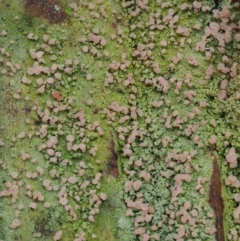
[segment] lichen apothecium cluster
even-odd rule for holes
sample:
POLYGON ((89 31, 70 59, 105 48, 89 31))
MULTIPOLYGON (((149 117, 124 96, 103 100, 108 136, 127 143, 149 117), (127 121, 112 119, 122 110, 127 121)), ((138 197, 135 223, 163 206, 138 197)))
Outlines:
POLYGON ((156 240, 173 241, 240 241, 240 171, 239 164, 240 142, 240 65, 240 2, 233 0, 204 0, 200 1, 180 0, 53 0, 25 0, 19 1, 9 0, 0 2, 0 115, 0 241, 51 241, 152 241, 156 240))

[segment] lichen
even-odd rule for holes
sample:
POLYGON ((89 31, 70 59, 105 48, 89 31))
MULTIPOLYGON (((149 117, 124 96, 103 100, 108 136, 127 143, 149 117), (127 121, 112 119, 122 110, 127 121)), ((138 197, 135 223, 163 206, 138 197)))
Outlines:
POLYGON ((0 112, 2 117, 0 146, 1 160, 0 206, 4 207, 0 220, 0 238, 6 241, 17 240, 100 240, 142 241, 153 240, 218 240, 215 214, 209 202, 214 155, 219 166, 222 186, 222 196, 224 205, 223 220, 225 240, 236 240, 240 234, 237 212, 238 203, 234 198, 238 184, 230 184, 226 181, 239 176, 238 160, 239 154, 239 58, 237 54, 239 47, 239 4, 233 1, 195 1, 186 3, 182 0, 168 1, 82 1, 71 3, 67 1, 55 2, 64 14, 63 22, 59 23, 25 11, 28 1, 23 4, 10 0, 8 4, 2 3, 0 28, 1 104, 0 112))

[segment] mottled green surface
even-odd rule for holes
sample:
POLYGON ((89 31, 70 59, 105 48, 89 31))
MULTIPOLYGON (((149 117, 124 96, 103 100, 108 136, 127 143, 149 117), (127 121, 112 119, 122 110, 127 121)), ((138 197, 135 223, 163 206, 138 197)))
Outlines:
MULTIPOLYGON (((216 154, 220 168, 223 186, 222 190, 225 208, 223 216, 226 240, 233 240, 232 236, 228 236, 234 227, 240 237, 239 223, 234 222, 232 214, 238 205, 233 198, 233 193, 238 193, 238 189, 225 186, 225 179, 230 175, 239 176, 239 167, 230 169, 224 158, 232 146, 239 152, 239 100, 234 97, 240 86, 239 77, 231 78, 229 74, 220 73, 216 68, 222 57, 217 48, 218 42, 210 36, 204 52, 195 52, 195 44, 201 40, 205 28, 213 19, 212 12, 202 12, 192 8, 182 11, 178 8, 184 1, 169 1, 164 8, 154 1, 149 0, 148 9, 133 17, 130 12, 136 8, 135 2, 128 7, 122 8, 124 2, 104 1, 106 17, 93 18, 86 2, 79 5, 76 16, 65 0, 63 5, 68 17, 63 23, 51 25, 45 20, 32 18, 30 14, 25 12, 22 4, 12 0, 8 6, 0 3, 0 31, 7 29, 7 36, 0 36, 0 48, 4 48, 11 54, 8 56, 0 52, 0 70, 6 69, 7 73, 0 73, 1 95, 1 138, 5 144, 0 150, 2 162, 0 176, 0 191, 4 190, 6 182, 19 184, 19 195, 16 202, 12 202, 11 197, 0 197, 0 240, 9 241, 52 240, 55 233, 61 229, 63 233, 62 240, 71 241, 82 231, 86 233, 86 240, 111 241, 133 241, 143 239, 134 233, 134 217, 125 217, 127 199, 137 200, 137 191, 124 192, 125 180, 138 181, 140 171, 147 170, 151 176, 150 182, 143 182, 141 190, 143 201, 154 208, 155 212, 150 222, 141 224, 149 234, 157 234, 161 240, 173 240, 181 224, 181 215, 176 217, 173 224, 169 223, 171 212, 181 212, 185 202, 190 200, 192 209, 198 209, 199 213, 194 229, 198 237, 192 237, 189 224, 184 224, 189 235, 182 240, 215 240, 215 234, 208 234, 208 229, 215 224, 214 213, 208 203, 212 169, 211 150, 216 154), (42 54, 45 62, 40 65, 51 67, 53 63, 60 65, 58 72, 62 74, 62 79, 46 85, 44 94, 38 94, 36 79, 41 78, 45 80, 54 74, 27 75, 27 72, 34 62, 29 53, 30 48, 41 52, 42 38, 45 33, 56 40, 56 45, 51 46, 51 52, 42 54), (170 168, 164 160, 174 148, 179 153, 196 151, 196 155, 188 162, 191 168, 191 181, 181 183, 184 193, 180 195, 170 210, 171 189, 174 185, 176 175, 185 173, 184 163, 174 160, 176 169, 170 168), (78 174, 79 161, 84 161, 88 168, 76 184, 65 183, 69 203, 75 210, 78 219, 74 220, 58 201, 57 195, 63 184, 61 180, 78 174), (117 112, 114 120, 110 120, 103 112, 113 101, 128 108, 135 106, 144 112, 120 125, 119 119, 125 115, 117 112), (180 18, 172 30, 167 23, 160 23, 165 25, 164 30, 150 29, 147 23, 150 13, 159 13, 159 20, 168 14, 169 9, 173 10, 180 18), (64 133, 58 137, 56 148, 62 155, 56 163, 49 162, 50 157, 45 150, 39 152, 39 147, 51 136, 58 136, 60 123, 64 133), (94 223, 89 222, 89 190, 106 193, 108 198, 100 204, 100 213, 96 214, 94 223), (135 167, 123 151, 136 120, 142 133, 131 146, 134 158, 143 162, 143 167, 135 167), (50 110, 50 116, 58 116, 58 121, 51 126, 48 121, 47 136, 36 135, 43 123, 41 118, 36 112, 36 108, 50 110), (139 43, 146 44, 155 43, 147 62, 131 55, 139 43), (117 179, 108 174, 108 166, 111 155, 110 143, 114 143, 119 175, 117 179), (164 124, 164 113, 172 114, 177 109, 182 122, 180 126, 167 128, 164 124), (85 154, 80 151, 68 151, 66 137, 69 133, 75 137, 74 144, 85 141, 87 147, 85 154), (106 40, 106 46, 93 45, 88 39, 88 34, 96 27, 106 40), (169 84, 169 90, 165 92, 160 88, 145 84, 145 80, 154 78, 163 76, 169 84), (54 101, 51 91, 59 91, 63 98, 61 105, 67 105, 66 110, 55 113, 51 107, 54 101), (114 61, 121 63, 121 55, 126 52, 126 60, 131 61, 130 66, 122 70, 111 71, 108 66, 114 61), (80 111, 84 111, 86 120, 84 137, 79 136, 79 130, 74 115, 80 111), (224 78, 229 81, 227 98, 221 103, 218 99, 219 85, 224 78), (27 195, 26 185, 31 185, 33 191, 38 190, 44 195, 44 201, 35 201, 27 195), (15 216, 15 212, 19 204, 24 204, 24 208, 19 215, 20 226, 15 229, 9 227, 15 216), (79 64, 74 66, 71 74, 64 73, 66 59, 79 60, 79 64), (100 137, 95 131, 87 130, 86 126, 97 121, 105 133, 100 137), (47 191, 41 183, 46 179, 52 179, 52 184, 59 187, 59 191, 47 191), (34 179, 25 177, 27 172, 35 172, 38 165, 44 169, 44 174, 34 179), (175 32, 178 25, 192 29, 189 36, 181 36, 175 32), (195 188, 199 177, 205 177, 204 194, 200 194, 195 188), (21 64, 21 69, 12 75, 6 61, 21 64), (196 96, 187 104, 183 93, 187 90, 196 90, 196 96), (203 82, 206 68, 211 65, 214 69, 214 74, 210 79, 203 82), (169 68, 172 58, 181 52, 182 59, 173 69, 169 68), (189 125, 198 126, 196 132, 187 137, 183 132, 189 125), (98 50, 98 56, 81 51, 84 45, 98 50), (102 172, 101 184, 96 186, 91 183, 97 172, 102 172), (130 129, 125 135, 125 140, 120 140, 118 130, 120 126, 130 129), (173 78, 183 83, 178 95, 174 91, 173 78), (193 54, 199 62, 199 66, 188 65, 188 57, 193 54), (108 87, 104 85, 106 73, 111 73, 114 80, 108 87), (131 72, 136 83, 124 86, 124 82, 131 72), (215 52, 209 60, 204 56, 209 47, 215 47, 215 52), (33 131, 33 137, 20 139, 16 137, 24 130, 26 134, 33 131), (197 106, 202 112, 193 118, 186 117, 197 106), (194 135, 198 135, 204 146, 200 147, 193 143, 194 135), (79 186, 86 180, 91 181, 86 190, 80 191, 79 186), (211 145, 208 141, 212 134, 217 135, 217 144, 211 145), (159 63, 161 73, 154 73, 152 63, 159 63), (168 136, 172 141, 167 147, 163 147, 162 140, 168 136), (226 131, 232 132, 228 145, 224 145, 226 131), (160 109, 152 106, 152 101, 164 101, 160 109), (96 156, 90 155, 89 150, 95 146, 99 147, 96 156), (22 84, 21 80, 23 75, 31 80, 31 84, 22 84), (37 203, 37 210, 32 210, 27 206, 33 201, 37 203), (191 73, 192 77, 189 85, 184 79, 187 73, 191 73), (28 159, 22 160, 21 149, 30 155, 28 159), (34 33, 36 40, 30 40, 26 38, 29 33, 34 33), (49 173, 53 169, 57 170, 56 178, 52 178, 49 173), (179 44, 181 38, 185 38, 185 46, 180 49, 179 44), (165 39, 168 45, 165 49, 158 44, 165 39), (60 164, 64 158, 69 160, 67 167, 60 164), (11 177, 11 172, 17 172, 19 176, 15 180, 11 177), (202 26, 199 31, 192 27, 198 22, 202 26), (13 94, 20 90, 20 99, 13 98, 13 94), (52 204, 48 210, 42 204, 47 201, 52 204), (77 40, 82 36, 87 40, 83 44, 77 40), (151 226, 160 224, 156 231, 151 230, 151 226), (88 99, 94 100, 91 106, 86 105, 88 99), (207 102, 207 107, 199 107, 201 102, 207 102), (145 141, 149 144, 145 148, 139 145, 145 141), (43 235, 38 238, 32 236, 39 232, 43 235), (193 170, 195 165, 199 165, 199 172, 193 170), (74 104, 69 105, 68 101, 71 96, 74 104), (87 74, 93 75, 91 80, 86 79, 87 74), (147 117, 151 118, 151 123, 144 122, 147 117), (116 34, 116 40, 111 39, 111 34, 116 34), (109 51, 109 57, 104 56, 104 51, 109 51), (52 54, 57 56, 55 61, 51 60, 52 54), (74 199, 74 195, 79 195, 80 201, 74 199), (214 117, 216 125, 209 123, 214 117), (169 179, 160 173, 167 172, 169 179), (134 94, 136 99, 130 99, 130 94, 134 94), (137 92, 133 91, 132 86, 137 87, 137 92), (20 20, 13 20, 18 15, 20 20), (136 171, 132 176, 129 171, 136 171), (204 120, 206 125, 199 124, 204 120), (143 26, 132 28, 138 24, 143 26), (92 234, 96 234, 96 238, 92 238, 92 234), (208 217, 210 212, 214 217, 208 217), (102 161, 97 165, 96 160, 102 161)), ((232 41, 226 45, 226 54, 230 59, 228 66, 239 61, 239 45, 234 37, 239 30, 234 30, 232 41)), ((231 11, 235 16, 232 22, 237 24, 240 20, 239 8, 234 8, 229 4, 231 11)), ((202 1, 202 5, 209 5, 214 8, 214 4, 209 1, 202 1)), ((134 210, 134 216, 141 216, 140 210, 134 210)), ((100 5, 95 3, 95 10, 98 14, 100 5)), ((227 3, 222 2, 219 9, 227 3)), ((176 117, 172 117, 172 124, 176 117)))

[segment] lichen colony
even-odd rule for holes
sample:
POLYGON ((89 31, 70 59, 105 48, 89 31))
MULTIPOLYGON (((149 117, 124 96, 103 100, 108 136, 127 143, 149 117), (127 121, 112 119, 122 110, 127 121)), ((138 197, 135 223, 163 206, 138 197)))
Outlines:
POLYGON ((192 1, 176 0, 74 0, 49 1, 25 0, 19 1, 9 0, 0 2, 0 83, 1 90, 0 155, 0 241, 51 241, 152 241, 156 240, 173 241, 199 241, 222 240, 240 241, 240 169, 239 164, 240 142, 240 65, 240 5, 239 1, 215 0, 192 1))

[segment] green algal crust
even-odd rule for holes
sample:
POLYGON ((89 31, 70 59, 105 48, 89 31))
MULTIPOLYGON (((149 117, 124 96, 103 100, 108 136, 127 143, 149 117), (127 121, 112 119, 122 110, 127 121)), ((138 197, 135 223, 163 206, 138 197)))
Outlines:
MULTIPOLYGON (((232 215, 238 204, 234 197, 238 189, 229 185, 226 180, 230 176, 239 177, 239 168, 230 168, 225 158, 232 146, 239 153, 239 77, 225 73, 217 66, 222 59, 217 40, 209 35, 204 51, 198 51, 194 48, 201 40, 210 22, 220 22, 210 9, 217 7, 222 12, 227 4, 235 18, 228 20, 233 23, 239 23, 238 8, 223 1, 220 7, 209 1, 202 1, 200 6, 209 6, 206 11, 199 7, 199 2, 188 2, 188 6, 183 7, 184 1, 178 0, 164 3, 160 1, 111 1, 81 1, 77 4, 61 2, 68 18, 62 23, 51 25, 46 20, 33 18, 30 14, 25 12, 23 6, 12 0, 1 14, 0 32, 7 28, 7 35, 0 37, 1 79, 1 113, 2 117, 1 138, 5 145, 1 146, 1 181, 0 186, 1 200, 0 239, 5 241, 20 240, 60 240, 54 235, 61 230, 63 240, 135 241, 140 240, 215 240, 215 214, 209 203, 214 152, 220 169, 224 207, 223 220, 225 239, 231 240, 240 234, 239 225, 232 215), (43 71, 38 75, 31 72, 35 62, 52 70, 43 71), (19 192, 16 200, 4 190, 17 184, 19 192), (218 93, 225 88, 222 82, 226 78, 228 82, 227 94, 222 100, 218 93), (12 70, 7 62, 22 66, 19 70, 12 70), (45 200, 34 198, 33 192, 40 192, 45 200), (207 78, 206 69, 212 65, 213 73, 207 78), (20 221, 20 225, 16 227, 11 223, 16 219, 20 221), (175 23, 170 22, 174 15, 178 18, 175 23), (36 209, 28 205, 36 202, 36 209), (46 202, 51 203, 50 207, 46 208, 46 202), (79 238, 84 232, 85 238, 79 238), (210 58, 206 56, 212 51, 210 58), (36 57, 36 52, 42 56, 36 57)), ((230 60, 224 64, 229 68, 240 59, 235 51, 240 43, 234 37, 239 30, 235 28, 231 43, 226 43, 225 54, 230 60)))

